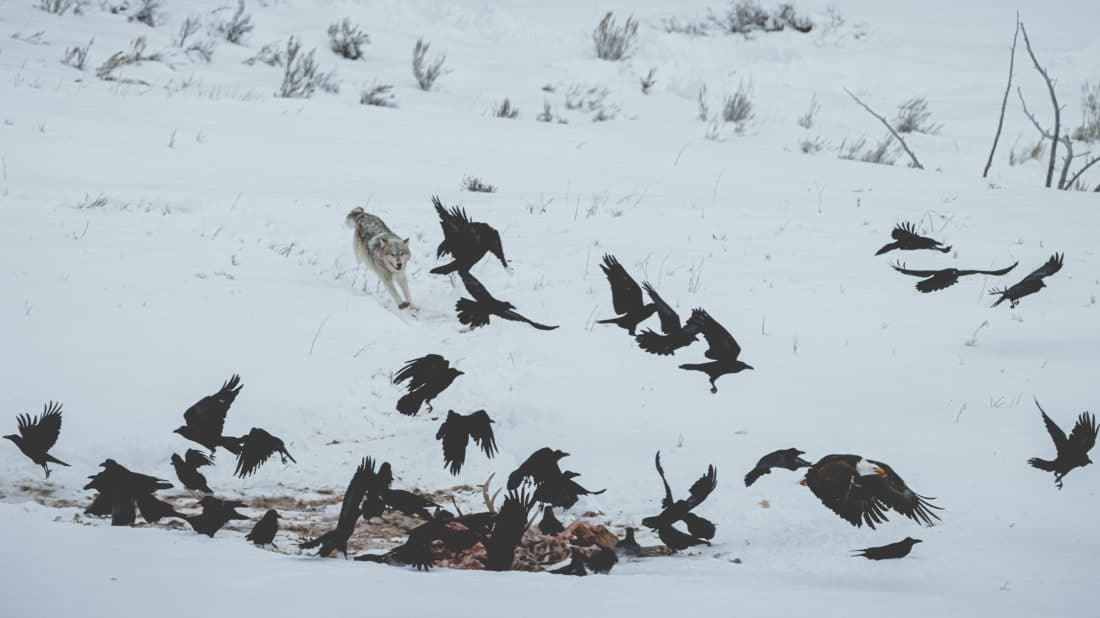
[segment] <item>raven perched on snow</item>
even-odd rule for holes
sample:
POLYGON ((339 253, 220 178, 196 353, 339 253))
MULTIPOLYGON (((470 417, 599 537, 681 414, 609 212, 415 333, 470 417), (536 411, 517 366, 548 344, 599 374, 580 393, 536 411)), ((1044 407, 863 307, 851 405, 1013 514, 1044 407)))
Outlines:
POLYGON ((795 448, 773 451, 762 457, 751 471, 747 473, 744 479, 746 487, 750 486, 760 477, 771 472, 772 468, 784 468, 793 471, 803 467, 809 467, 813 464, 799 457, 805 452, 795 448))
POLYGON ((1008 288, 1000 290, 991 290, 990 295, 997 295, 1001 297, 991 306, 995 307, 1006 300, 1010 300, 1010 307, 1014 308, 1018 305, 1021 298, 1036 293, 1046 286, 1043 279, 1060 271, 1063 265, 1064 254, 1056 253, 1042 266, 1028 275, 1024 279, 1008 288))
POLYGON ((923 542, 922 540, 907 537, 901 541, 882 546, 856 550, 852 557, 864 557, 871 560, 898 559, 907 556, 910 552, 914 544, 923 542))
POLYGON ((282 463, 286 464, 288 459, 292 462, 297 463, 286 449, 285 445, 282 440, 259 428, 252 428, 250 433, 240 439, 240 444, 235 475, 242 479, 251 475, 274 454, 278 451, 282 463))
POLYGON ((908 250, 919 250, 926 249, 939 251, 946 254, 951 251, 952 246, 944 246, 941 242, 916 234, 914 224, 906 222, 895 226, 891 234, 894 241, 880 248, 875 255, 880 255, 895 249, 908 250))
POLYGON ((690 512, 707 499, 717 486, 716 470, 713 465, 708 466, 708 471, 690 487, 688 499, 674 500, 660 461, 660 454, 658 450, 655 460, 656 468, 661 478, 665 491, 665 495, 661 502, 662 510, 658 515, 644 518, 642 524, 658 532, 659 537, 672 549, 684 549, 689 546, 699 544, 688 540, 704 542, 714 537, 716 530, 714 523, 690 512), (674 528, 673 524, 683 521, 688 529, 688 536, 674 528))
POLYGON ((468 271, 488 253, 492 253, 506 269, 508 265, 504 256, 500 236, 497 230, 485 223, 471 221, 464 210, 456 205, 447 211, 437 196, 433 196, 432 202, 439 216, 444 239, 437 248, 437 258, 447 254, 454 258, 450 263, 429 270, 434 274, 447 274, 457 271, 468 271))
POLYGON ((395 375, 393 383, 397 384, 408 381, 407 388, 408 393, 400 398, 397 403, 397 410, 404 415, 416 415, 422 405, 427 404, 429 414, 432 410, 431 401, 451 385, 456 378, 465 373, 452 367, 445 358, 437 354, 429 354, 423 357, 408 361, 395 375))
POLYGON ((659 309, 655 303, 644 304, 641 288, 614 256, 609 254, 604 256, 603 262, 600 266, 608 280, 612 292, 613 308, 619 316, 611 319, 597 320, 601 324, 614 324, 627 330, 631 336, 635 336, 637 325, 655 313, 659 309))
POLYGON ((672 355, 675 351, 696 341, 700 326, 699 322, 682 324, 679 316, 656 292, 648 282, 644 282, 643 286, 655 305, 664 335, 660 335, 649 329, 643 330, 641 334, 636 336, 636 340, 641 348, 650 353, 658 355, 672 355))
POLYGON ((896 264, 892 266, 896 271, 911 276, 924 278, 914 286, 919 292, 926 293, 942 290, 955 284, 960 277, 978 274, 997 276, 1002 276, 1013 270, 1019 264, 1017 262, 1008 267, 995 270, 962 270, 951 268, 936 270, 911 270, 906 268, 904 264, 896 264))
POLYGON ((19 415, 17 420, 19 435, 11 434, 2 437, 11 441, 34 463, 42 467, 48 480, 50 473, 47 463, 53 463, 68 467, 68 464, 48 454, 49 449, 53 447, 59 437, 62 421, 61 408, 63 404, 51 402, 44 405, 43 413, 39 416, 32 418, 29 414, 19 415))
POLYGON ((183 458, 173 452, 171 461, 178 478, 185 488, 194 491, 201 491, 207 493, 213 493, 209 487, 206 478, 198 469, 202 467, 212 465, 212 458, 195 449, 187 449, 183 458))
POLYGON ((892 509, 915 521, 929 526, 933 525, 932 519, 940 519, 931 509, 942 509, 928 502, 934 499, 919 495, 908 488, 903 479, 886 464, 854 455, 826 455, 810 467, 802 483, 810 489, 824 505, 854 526, 860 527, 865 523, 873 530, 876 524, 888 521, 885 512, 892 509))
POLYGON ((1055 473, 1055 483, 1059 490, 1063 485, 1062 478, 1075 468, 1093 463, 1087 454, 1095 445, 1098 433, 1097 417, 1086 412, 1079 416, 1068 438, 1063 431, 1043 410, 1036 399, 1036 404, 1040 409, 1045 426, 1056 448, 1056 458, 1052 461, 1036 458, 1029 459, 1027 463, 1038 469, 1055 473))
POLYGON ((741 352, 741 347, 728 331, 712 318, 707 312, 700 308, 695 308, 688 322, 688 327, 702 333, 709 346, 705 356, 713 361, 708 363, 688 364, 679 365, 680 369, 701 371, 707 374, 710 380, 712 394, 717 392, 715 381, 720 377, 727 374, 735 374, 747 369, 751 370, 755 368, 737 359, 741 352))
POLYGON ((239 439, 223 436, 224 425, 227 413, 242 387, 239 376, 234 374, 216 394, 204 397, 193 405, 184 413, 185 425, 177 428, 174 432, 209 449, 212 456, 219 445, 235 454, 239 452, 239 439))
POLYGON ((250 541, 260 546, 272 544, 279 527, 278 519, 281 518, 276 510, 270 508, 254 526, 248 535, 246 535, 246 540, 250 541))
POLYGON ((451 410, 437 432, 436 439, 442 441, 445 467, 449 467, 452 475, 458 475, 465 460, 467 446, 471 437, 478 445, 488 458, 492 458, 498 451, 491 425, 494 421, 489 417, 485 410, 479 410, 468 415, 460 415, 451 410))
POLYGON ((461 298, 457 301, 455 307, 460 323, 468 326, 472 329, 483 326, 488 324, 490 316, 496 316, 509 321, 524 322, 539 330, 555 330, 558 326, 550 326, 535 322, 515 311, 515 306, 509 302, 496 299, 487 290, 479 280, 467 271, 460 271, 460 276, 466 289, 474 299, 461 298))

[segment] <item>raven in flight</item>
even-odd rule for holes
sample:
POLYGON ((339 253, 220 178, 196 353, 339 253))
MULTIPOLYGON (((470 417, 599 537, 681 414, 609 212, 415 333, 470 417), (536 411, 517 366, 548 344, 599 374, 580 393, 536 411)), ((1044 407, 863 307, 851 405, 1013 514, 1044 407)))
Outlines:
POLYGON ((259 428, 252 428, 250 433, 240 439, 240 449, 238 455, 235 475, 242 479, 251 475, 274 454, 278 451, 282 463, 286 464, 288 459, 292 462, 297 463, 286 449, 282 440, 259 428))
POLYGON ((227 413, 242 387, 239 376, 234 374, 216 394, 204 397, 189 408, 184 414, 185 425, 177 428, 174 432, 209 449, 211 454, 220 446, 234 453, 239 453, 239 439, 231 437, 223 436, 224 424, 227 413))
POLYGON ((978 274, 997 276, 1002 276, 1013 270, 1019 264, 1017 262, 1008 267, 995 270, 963 270, 952 268, 936 270, 911 270, 906 268, 904 264, 891 265, 896 271, 911 276, 924 278, 914 286, 919 292, 926 293, 942 290, 955 284, 960 277, 978 274))
POLYGON ((803 467, 809 467, 813 464, 799 457, 805 452, 794 448, 775 451, 764 456, 758 461, 754 468, 747 473, 744 479, 746 487, 750 486, 762 475, 769 474, 773 468, 784 468, 793 471, 803 467))
POLYGON ((334 551, 338 551, 347 557, 347 545, 361 514, 360 505, 368 489, 375 481, 374 461, 368 457, 363 459, 349 483, 344 495, 336 527, 316 538, 300 544, 300 549, 311 549, 315 547, 320 547, 318 555, 324 557, 331 555, 334 551))
POLYGON ((716 532, 715 524, 691 512, 695 508, 704 501, 716 487, 716 468, 712 465, 708 466, 707 472, 692 485, 687 499, 674 500, 660 461, 660 454, 658 450, 655 460, 656 468, 661 478, 665 491, 665 495, 661 502, 662 510, 658 515, 644 518, 642 524, 658 532, 659 537, 672 549, 682 549, 699 543, 688 543, 682 532, 673 528, 673 524, 683 521, 688 529, 688 538, 705 541, 713 538, 716 532))
POLYGON ((538 485, 532 497, 536 502, 558 507, 570 508, 574 506, 581 495, 596 495, 604 493, 606 489, 595 491, 590 491, 576 483, 573 479, 581 475, 571 471, 566 471, 556 476, 551 476, 538 485))
POLYGON ((198 469, 202 467, 212 465, 212 458, 195 449, 187 449, 183 458, 173 452, 171 462, 176 472, 177 477, 185 488, 194 491, 201 491, 207 493, 213 493, 209 487, 206 478, 198 469))
POLYGON ((1056 458, 1052 461, 1036 458, 1029 459, 1027 463, 1038 469, 1055 473, 1055 483, 1059 490, 1063 485, 1063 479, 1072 469, 1093 463, 1087 454, 1096 444, 1098 429, 1096 417, 1088 412, 1080 414, 1068 438, 1060 427, 1047 415, 1036 399, 1036 404, 1039 408, 1046 428, 1056 448, 1056 458))
POLYGON ((254 526, 250 532, 245 538, 250 541, 259 546, 273 544, 274 538, 279 528, 278 520, 282 517, 273 509, 269 509, 254 526))
POLYGON ((601 324, 614 324, 627 330, 631 336, 635 336, 637 325, 654 314, 659 309, 655 303, 643 304, 642 289, 613 255, 604 255, 603 262, 600 266, 607 278, 612 290, 613 307, 618 317, 596 321, 601 324))
POLYGON ((491 534, 485 542, 486 556, 480 559, 487 570, 504 571, 512 569, 515 558, 515 551, 521 542, 527 528, 528 514, 535 502, 524 490, 518 491, 510 490, 494 520, 491 534))
POLYGON ((717 393, 716 380, 723 375, 738 373, 746 369, 751 370, 755 368, 737 359, 741 352, 741 347, 728 331, 716 321, 704 310, 696 307, 689 318, 687 327, 702 333, 709 347, 705 354, 706 358, 712 359, 713 363, 681 364, 680 369, 701 371, 707 374, 710 381, 712 393, 717 393))
POLYGON ((940 242, 927 237, 920 236, 916 233, 914 224, 906 222, 895 226, 891 234, 894 241, 885 245, 877 251, 875 255, 881 255, 895 249, 906 250, 917 250, 928 249, 947 253, 951 251, 952 246, 945 246, 940 242))
POLYGON ((931 509, 942 509, 928 502, 934 499, 919 495, 908 488, 903 479, 886 464, 855 455, 837 454, 825 456, 810 467, 801 483, 809 488, 825 506, 856 527, 860 527, 865 523, 873 530, 876 524, 888 521, 886 511, 892 509, 915 521, 929 526, 933 525, 932 519, 940 519, 931 509))
POLYGON ((433 196, 432 201, 439 216, 444 239, 437 248, 437 258, 450 254, 454 258, 450 263, 429 270, 434 274, 447 274, 457 271, 468 271, 488 253, 492 253, 506 269, 508 265, 504 256, 500 236, 497 230, 485 223, 471 221, 464 210, 456 205, 447 211, 437 196, 433 196))
POLYGON ((1010 307, 1014 308, 1018 305, 1021 298, 1036 293, 1046 286, 1043 279, 1060 271, 1063 265, 1063 254, 1056 253, 1042 266, 1028 275, 1024 279, 1008 288, 1000 290, 991 290, 990 295, 997 295, 1001 297, 991 306, 995 307, 1006 300, 1010 300, 1010 307))
POLYGON ((882 546, 856 550, 852 557, 864 557, 871 560, 898 559, 907 556, 910 552, 914 544, 923 542, 922 540, 907 537, 901 541, 882 546))
POLYGON ((449 467, 452 475, 458 475, 465 461, 467 446, 471 437, 483 451, 488 458, 493 458, 498 451, 491 424, 495 422, 489 417, 485 410, 479 410, 468 415, 460 415, 451 410, 448 414, 446 419, 436 433, 436 439, 442 441, 445 468, 449 467))
POLYGON ((24 455, 43 468, 46 478, 49 478, 50 470, 47 464, 52 463, 68 467, 68 464, 47 453, 55 444, 58 439, 62 421, 61 409, 63 404, 51 402, 44 405, 43 413, 33 418, 28 414, 18 415, 17 420, 19 435, 11 434, 2 436, 14 443, 24 455))
POLYGON ((205 496, 198 502, 203 509, 201 514, 185 517, 195 532, 206 535, 212 538, 223 526, 231 520, 245 520, 249 518, 235 510, 246 506, 243 502, 232 500, 223 500, 210 496, 205 496))
POLYGON ((465 373, 452 367, 445 358, 437 354, 429 354, 423 357, 408 361, 395 375, 393 383, 397 384, 408 381, 407 388, 408 393, 400 398, 397 403, 397 410, 404 415, 416 415, 422 405, 427 404, 428 412, 432 411, 431 401, 451 385, 456 378, 465 373))
POLYGON ((650 353, 658 355, 672 355, 677 350, 691 344, 697 340, 699 323, 692 323, 682 324, 679 316, 656 292, 648 282, 643 282, 643 286, 655 305, 660 321, 663 335, 659 335, 650 329, 646 329, 636 336, 636 340, 641 348, 650 353))
POLYGON ((514 471, 509 476, 506 488, 510 491, 517 489, 526 478, 530 478, 537 486, 549 480, 563 475, 558 463, 563 458, 569 456, 569 453, 544 447, 533 453, 514 471))
POLYGON ((474 299, 461 298, 457 301, 455 306, 460 323, 468 326, 472 329, 489 324, 490 315, 511 321, 524 322, 539 330, 555 330, 558 326, 550 326, 535 322, 515 311, 515 306, 509 302, 497 300, 489 293, 480 281, 467 271, 460 271, 460 276, 466 289, 474 299))

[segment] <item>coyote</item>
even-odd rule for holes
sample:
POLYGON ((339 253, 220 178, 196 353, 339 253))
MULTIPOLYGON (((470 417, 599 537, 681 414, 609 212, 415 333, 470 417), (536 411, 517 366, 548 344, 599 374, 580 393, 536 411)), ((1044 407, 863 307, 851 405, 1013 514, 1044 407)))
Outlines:
POLYGON ((408 238, 402 239, 392 232, 380 218, 364 211, 360 206, 348 212, 345 223, 354 230, 353 243, 354 252, 359 263, 369 265, 382 281, 400 309, 409 308, 412 304, 407 281, 406 273, 410 257, 408 238), (404 293, 405 301, 401 299, 393 283, 395 279, 404 293))

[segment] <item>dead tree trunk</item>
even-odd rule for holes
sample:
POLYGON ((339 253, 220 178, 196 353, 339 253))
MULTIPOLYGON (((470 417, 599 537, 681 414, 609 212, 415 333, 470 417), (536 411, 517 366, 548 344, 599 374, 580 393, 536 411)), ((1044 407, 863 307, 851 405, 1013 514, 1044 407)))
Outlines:
POLYGON ((1003 98, 997 128, 989 156, 981 177, 986 178, 993 162, 994 154, 1002 131, 1007 102, 1010 92, 1014 68, 1014 58, 1016 46, 1020 29, 1019 15, 1017 12, 1016 25, 1010 56, 1010 64, 1006 89, 1003 98))

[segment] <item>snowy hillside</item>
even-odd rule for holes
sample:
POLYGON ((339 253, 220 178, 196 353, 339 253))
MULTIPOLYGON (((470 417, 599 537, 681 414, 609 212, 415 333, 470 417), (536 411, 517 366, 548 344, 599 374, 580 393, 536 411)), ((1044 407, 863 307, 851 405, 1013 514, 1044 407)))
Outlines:
MULTIPOLYGON (((246 4, 253 28, 235 45, 216 31, 237 7, 206 0, 166 1, 152 27, 108 10, 115 0, 52 16, 31 0, 0 0, 0 346, 0 433, 15 432, 17 413, 37 414, 48 399, 64 402, 64 421, 49 480, 7 440, 0 447, 0 580, 10 593, 0 616, 132 615, 154 603, 161 616, 192 616, 200 596, 215 615, 299 616, 360 608, 401 616, 479 615, 489 608, 532 615, 647 615, 682 606, 737 615, 1094 616, 1090 585, 1100 560, 1100 467, 1073 470, 1061 491, 1026 459, 1055 456, 1033 397, 1068 431, 1079 412, 1097 409, 1100 192, 1043 189, 1049 151, 1027 158, 1040 139, 1013 91, 989 178, 982 177, 1004 90, 1017 7, 1038 58, 1054 79, 1066 132, 1082 123, 1081 87, 1100 83, 1100 3, 813 1, 794 5, 815 24, 810 33, 670 33, 728 8, 720 2, 395 2, 275 0, 246 4), (719 525, 713 544, 668 557, 619 563, 607 577, 407 569, 298 555, 296 540, 335 523, 341 494, 364 455, 391 462, 400 487, 454 498, 465 511, 483 508, 479 485, 495 473, 494 488, 534 450, 561 448, 584 486, 607 493, 584 497, 562 520, 586 517, 620 533, 658 510, 663 491, 652 462, 658 449, 674 491, 681 494, 713 463, 719 487, 698 510, 719 525), (173 433, 186 409, 236 373, 244 385, 226 420, 227 435, 261 427, 284 439, 297 465, 271 460, 249 479, 236 479, 228 452, 204 471, 217 496, 244 500, 253 519, 275 504, 300 528, 279 533, 280 553, 256 549, 242 539, 253 522, 232 525, 211 540, 181 525, 122 528, 81 515, 93 493, 81 489, 105 458, 176 483, 170 456, 196 446, 173 433), (804 472, 775 471, 747 489, 741 479, 764 453, 795 445, 812 461, 835 452, 886 461, 918 492, 944 507, 940 524, 926 529, 894 512, 877 530, 848 526, 799 484, 804 472), (615 315, 600 260, 613 253, 639 282, 647 279, 684 318, 702 306, 737 338, 753 371, 723 377, 712 395, 705 376, 676 366, 705 360, 702 340, 669 358, 647 355, 619 328, 593 323, 615 315), (454 317, 462 281, 430 273, 441 234, 432 195, 499 229, 510 269, 488 258, 473 270, 490 291, 554 332, 498 320, 471 332, 454 317), (356 205, 379 216, 411 245, 410 286, 417 312, 399 311, 372 271, 356 265, 344 216, 356 205), (844 92, 845 87, 891 121, 905 100, 925 96, 938 134, 906 133, 923 171, 893 146, 894 166, 838 157, 863 136, 872 149, 886 130, 844 92), (393 374, 407 359, 440 353, 465 373, 435 402, 435 414, 398 415, 393 374), (472 446, 458 477, 445 470, 436 431, 449 408, 464 413, 484 408, 492 417, 500 454, 488 460, 472 446), (280 99, 284 67, 247 62, 268 44, 283 51, 292 35, 339 84, 339 92, 280 99), (640 20, 636 49, 622 62, 596 59, 591 30, 609 10, 640 20), (974 276, 930 295, 888 267, 897 260, 920 269, 1019 267, 1004 278, 974 276), (988 291, 1017 281, 1060 251, 1066 264, 1041 293, 991 309, 988 291), (952 251, 874 254, 901 220, 952 246, 952 251), (698 96, 704 84, 711 115, 750 81, 753 117, 742 124, 699 121, 698 96), (360 61, 332 53, 326 29, 347 17, 370 35, 360 61), (409 65, 418 36, 447 60, 430 91, 419 90, 409 65), (850 551, 908 537, 924 539, 903 561, 851 559, 850 551), (97 78, 97 68, 140 36, 147 58, 97 78), (212 57, 176 45, 181 25, 193 15, 212 57), (359 104, 363 90, 389 84, 397 107, 359 104), (60 60, 93 38, 83 71, 60 60), (465 176, 497 186, 492 194, 464 191, 465 176), (515 119, 492 114, 505 97, 520 111, 515 119), (639 82, 656 67, 647 95, 639 82)), ((1043 126, 1053 126, 1049 96, 1020 39, 1013 82, 1043 126)), ((384 549, 402 541, 400 532, 354 545, 355 551, 384 549)), ((191 511, 195 496, 178 485, 161 493, 191 511)), ((1083 188, 1100 184, 1100 162, 1082 174, 1083 188)), ((643 546, 660 542, 641 527, 643 546)))

